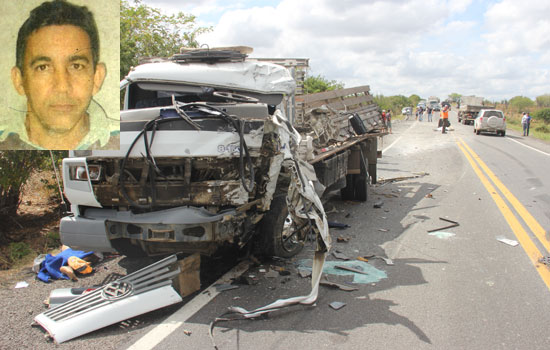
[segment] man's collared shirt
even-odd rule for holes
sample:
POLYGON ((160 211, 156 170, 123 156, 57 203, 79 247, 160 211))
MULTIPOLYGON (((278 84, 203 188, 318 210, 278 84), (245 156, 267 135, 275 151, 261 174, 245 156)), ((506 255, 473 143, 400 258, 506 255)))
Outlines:
MULTIPOLYGON (((93 100, 88 108, 88 112, 90 120, 90 131, 81 141, 75 149, 76 150, 103 149, 120 149, 119 139, 120 140, 119 122, 114 120, 110 120, 101 106, 93 100)), ((15 112, 9 125, 0 125, 0 150, 44 150, 46 149, 31 142, 28 138, 27 132, 25 124, 26 113, 19 112, 15 112)))

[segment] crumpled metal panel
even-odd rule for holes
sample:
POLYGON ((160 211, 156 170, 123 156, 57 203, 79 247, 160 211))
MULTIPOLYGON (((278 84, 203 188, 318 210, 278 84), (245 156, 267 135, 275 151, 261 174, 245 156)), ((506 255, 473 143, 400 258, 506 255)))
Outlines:
POLYGON ((224 89, 233 88, 240 90, 246 90, 265 94, 272 93, 279 93, 290 94, 296 89, 296 84, 289 71, 282 66, 265 62, 229 62, 210 64, 204 63, 182 64, 170 62, 150 63, 137 66, 129 73, 126 79, 132 81, 162 81, 201 86, 220 87, 224 89))
MULTIPOLYGON (((331 242, 326 215, 321 201, 315 190, 313 183, 316 179, 311 165, 299 160, 295 157, 297 146, 300 142, 301 136, 294 128, 285 122, 286 120, 282 114, 275 113, 271 121, 272 125, 277 131, 281 140, 282 150, 285 160, 283 165, 291 169, 291 183, 289 187, 287 201, 289 208, 289 214, 298 222, 306 220, 313 220, 315 230, 317 234, 317 245, 313 260, 311 290, 308 295, 293 297, 285 299, 280 299, 268 305, 250 311, 240 307, 230 307, 228 312, 243 318, 252 318, 281 309, 281 308, 297 304, 312 304, 317 300, 321 276, 327 252, 331 249, 331 242)), ((210 332, 211 338, 214 325, 218 321, 227 319, 216 319, 211 325, 210 332)))

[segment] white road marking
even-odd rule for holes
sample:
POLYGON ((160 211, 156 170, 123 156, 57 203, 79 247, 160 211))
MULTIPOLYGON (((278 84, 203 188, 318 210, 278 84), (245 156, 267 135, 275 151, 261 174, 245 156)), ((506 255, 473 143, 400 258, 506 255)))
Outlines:
POLYGON ((508 137, 506 139, 510 140, 511 141, 515 142, 523 146, 538 152, 548 156, 550 156, 550 153, 545 152, 535 148, 527 145, 523 143, 508 137))
POLYGON ((213 299, 220 293, 216 289, 215 285, 218 284, 230 283, 232 278, 238 277, 248 269, 248 262, 243 261, 190 301, 164 321, 146 334, 135 343, 128 348, 128 350, 147 350, 152 349, 190 318, 213 299))
MULTIPOLYGON (((383 149, 382 153, 384 153, 386 152, 396 144, 402 137, 403 136, 399 136, 398 138, 384 149, 383 149)), ((419 121, 415 121, 405 132, 407 132, 415 126, 418 122, 419 121)))

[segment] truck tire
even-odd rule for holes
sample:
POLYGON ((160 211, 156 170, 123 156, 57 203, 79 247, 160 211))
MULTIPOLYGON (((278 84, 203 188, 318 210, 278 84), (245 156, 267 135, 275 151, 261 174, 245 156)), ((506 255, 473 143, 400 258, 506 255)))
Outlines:
POLYGON ((351 174, 347 174, 349 175, 346 175, 346 187, 345 187, 340 190, 341 198, 343 200, 354 200, 355 198, 355 175, 351 174))
POLYGON ((368 180, 368 176, 364 175, 360 174, 362 175, 355 175, 354 184, 355 189, 354 198, 355 200, 363 202, 367 201, 368 195, 368 186, 369 188, 368 180))
POLYGON ((260 223, 257 232, 261 246, 260 250, 263 255, 270 256, 276 256, 285 258, 289 258, 294 256, 302 250, 307 237, 308 225, 293 235, 291 234, 297 229, 289 215, 286 200, 286 194, 275 196, 272 201, 270 210, 265 214, 260 223))

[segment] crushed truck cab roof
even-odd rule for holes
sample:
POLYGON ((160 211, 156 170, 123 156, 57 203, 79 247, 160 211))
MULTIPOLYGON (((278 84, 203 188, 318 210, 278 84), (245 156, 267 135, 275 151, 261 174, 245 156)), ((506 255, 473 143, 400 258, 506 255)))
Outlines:
MULTIPOLYGON (((132 69, 125 80, 130 82, 149 81, 159 81, 202 86, 220 87, 266 94, 290 94, 294 92, 296 84, 288 70, 281 66, 265 62, 253 61, 209 63, 179 63, 164 61, 160 62, 143 64, 132 69)), ((125 83, 123 79, 121 86, 125 83)))

